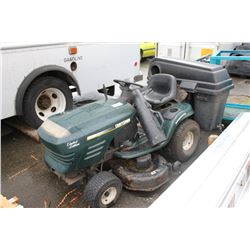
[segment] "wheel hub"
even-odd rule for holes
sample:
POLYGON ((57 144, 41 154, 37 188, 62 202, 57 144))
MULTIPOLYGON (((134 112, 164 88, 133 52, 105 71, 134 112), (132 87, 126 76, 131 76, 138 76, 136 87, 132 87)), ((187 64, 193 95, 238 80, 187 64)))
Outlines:
POLYGON ((41 95, 43 96, 40 96, 37 102, 38 107, 42 110, 44 110, 48 109, 51 105, 51 101, 49 97, 45 95, 41 95))
POLYGON ((35 110, 38 117, 43 121, 44 121, 49 117, 55 114, 61 113, 65 111, 66 107, 66 99, 62 91, 56 88, 50 88, 43 90, 38 96, 35 105, 35 110))
POLYGON ((101 202, 105 205, 108 205, 114 201, 117 194, 117 191, 115 187, 110 187, 102 194, 101 198, 101 202))
POLYGON ((183 142, 183 148, 185 151, 189 150, 192 146, 194 142, 194 136, 193 132, 189 131, 188 131, 183 142))

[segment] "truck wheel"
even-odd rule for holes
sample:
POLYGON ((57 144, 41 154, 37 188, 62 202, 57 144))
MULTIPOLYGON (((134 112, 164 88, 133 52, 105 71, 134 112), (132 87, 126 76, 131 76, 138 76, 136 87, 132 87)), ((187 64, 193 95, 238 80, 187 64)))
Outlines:
POLYGON ((33 83, 30 86, 25 95, 23 105, 24 114, 23 117, 26 123, 34 128, 38 128, 42 123, 44 121, 49 117, 56 114, 65 112, 63 111, 72 109, 73 105, 72 94, 66 82, 56 77, 46 76, 47 77, 42 77, 35 79, 33 83))
POLYGON ((184 162, 188 160, 195 152, 198 146, 199 141, 200 137, 200 128, 198 124, 193 120, 189 119, 186 119, 178 126, 169 144, 163 150, 163 155, 172 159, 176 161, 184 162))
POLYGON ((104 171, 97 174, 90 179, 85 188, 84 195, 84 197, 86 201, 90 206, 90 207, 99 208, 106 208, 111 206, 115 204, 121 193, 122 188, 122 184, 119 178, 117 177, 113 174, 109 172, 105 171, 104 171))

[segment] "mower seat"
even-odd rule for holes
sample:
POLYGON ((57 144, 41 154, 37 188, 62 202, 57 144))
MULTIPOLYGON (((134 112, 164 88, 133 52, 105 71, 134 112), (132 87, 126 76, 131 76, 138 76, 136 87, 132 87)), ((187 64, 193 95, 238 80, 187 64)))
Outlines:
POLYGON ((176 79, 174 76, 167 74, 155 74, 157 75, 152 75, 148 82, 148 85, 146 91, 144 92, 144 96, 147 101, 151 104, 156 105, 161 105, 176 98, 176 94, 177 84, 176 79))

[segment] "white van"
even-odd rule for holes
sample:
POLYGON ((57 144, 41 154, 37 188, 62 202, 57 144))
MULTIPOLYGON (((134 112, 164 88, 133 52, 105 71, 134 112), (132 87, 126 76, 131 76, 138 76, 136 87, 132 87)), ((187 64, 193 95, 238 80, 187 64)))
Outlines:
POLYGON ((15 115, 22 116, 27 123, 36 129, 47 118, 52 115, 68 110, 72 109, 73 102, 72 97, 72 92, 76 92, 81 96, 94 91, 101 90, 104 83, 106 86, 109 94, 113 94, 114 90, 114 86, 113 79, 132 79, 136 81, 141 80, 142 76, 140 73, 140 44, 83 43, 69 43, 47 44, 32 45, 14 44, 6 44, 2 43, 0 46, 0 65, 1 67, 0 76, 2 92, 2 102, 1 119, 7 118, 15 115))

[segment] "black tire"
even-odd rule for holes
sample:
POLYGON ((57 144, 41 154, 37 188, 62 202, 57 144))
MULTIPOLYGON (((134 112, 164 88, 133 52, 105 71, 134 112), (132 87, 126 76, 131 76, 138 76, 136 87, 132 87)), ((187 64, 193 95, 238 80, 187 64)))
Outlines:
MULTIPOLYGON (((26 92, 24 97, 23 106, 23 117, 24 121, 32 127, 34 128, 38 128, 43 122, 43 120, 38 115, 35 108, 37 99, 41 93, 47 89, 52 88, 59 90, 62 94, 62 96, 64 96, 66 103, 65 107, 63 111, 72 109, 73 105, 72 93, 68 86, 67 82, 61 79, 55 77, 49 76, 44 76, 46 77, 41 77, 34 80, 26 92)), ((54 107, 55 110, 53 114, 59 113, 58 112, 54 107)), ((48 106, 49 110, 50 106, 48 106)))
MULTIPOLYGON (((95 175, 90 179, 85 188, 84 192, 84 196, 85 200, 90 206, 90 207, 97 208, 105 208, 110 207, 115 204, 121 193, 122 189, 122 184, 120 179, 116 176, 110 172, 104 171, 95 175), (109 192, 110 187, 111 189, 112 187, 112 192, 116 191, 114 198, 109 198, 110 200, 107 199, 107 203, 104 203, 105 199, 105 192, 109 192)), ((106 197, 107 197, 112 194, 110 192, 106 197)))
POLYGON ((190 119, 186 119, 178 126, 170 142, 162 151, 162 152, 164 156, 173 160, 176 161, 184 162, 188 160, 195 152, 198 146, 198 145, 200 138, 200 128, 196 121, 190 119), (193 137, 191 136, 193 138, 192 143, 187 145, 188 148, 184 149, 184 144, 185 138, 192 133, 193 137))

